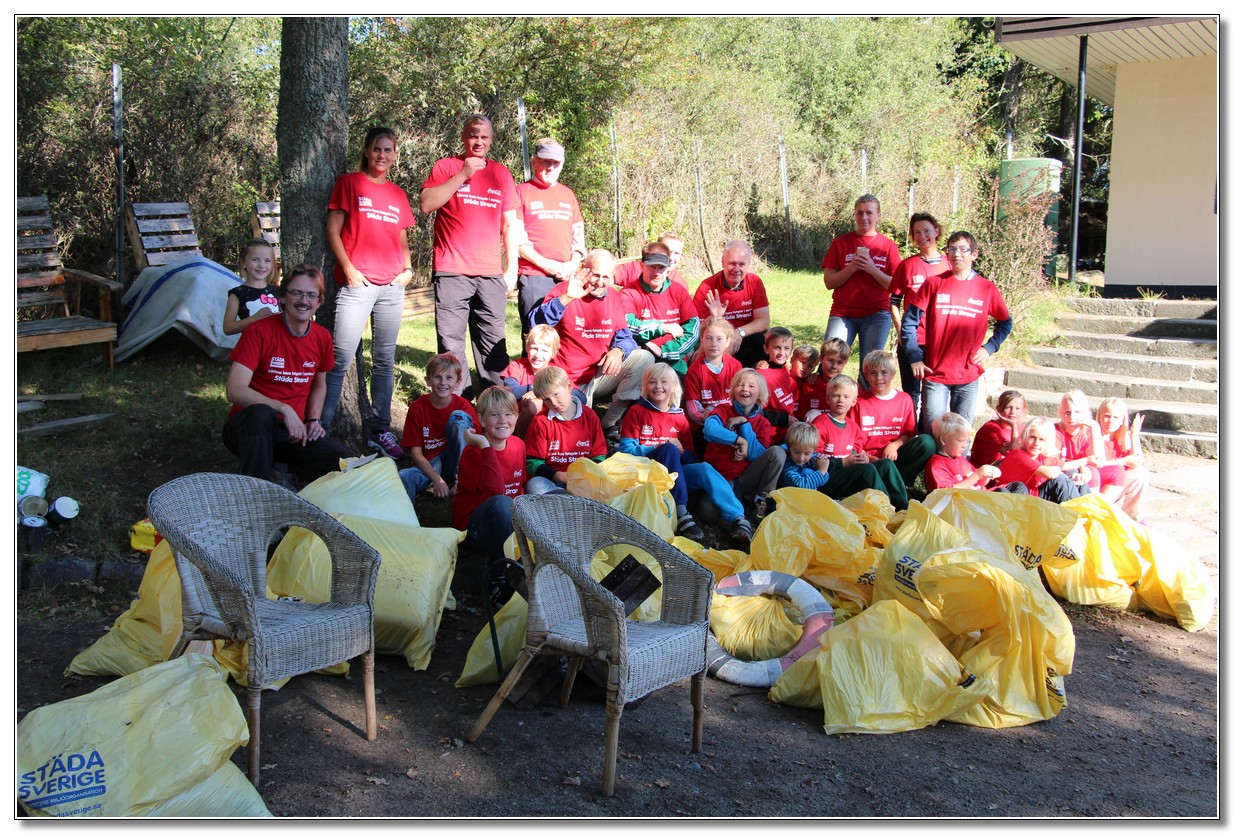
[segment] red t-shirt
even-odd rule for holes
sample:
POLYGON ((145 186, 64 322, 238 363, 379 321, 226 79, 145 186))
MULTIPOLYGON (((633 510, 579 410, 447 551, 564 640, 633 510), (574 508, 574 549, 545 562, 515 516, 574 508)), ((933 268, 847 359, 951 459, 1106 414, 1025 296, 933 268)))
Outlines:
POLYGON ((505 495, 512 498, 522 495, 525 479, 526 451, 523 441, 511 435, 503 450, 465 446, 461 456, 459 466, 458 492, 452 503, 452 526, 460 530, 466 530, 470 516, 481 503, 494 496, 505 495))
MULTIPOLYGON (((501 255, 501 233, 503 212, 518 210, 514 180, 508 169, 499 162, 488 160, 485 168, 475 173, 436 213, 434 224, 434 272, 475 276, 499 276, 503 274, 501 255)), ((462 169, 464 157, 454 156, 438 160, 421 189, 442 185, 462 169)))
POLYGON ((886 445, 904 435, 913 435, 916 427, 912 398, 902 391, 893 391, 891 398, 883 399, 868 391, 862 391, 849 415, 850 419, 856 421, 866 438, 863 449, 874 458, 880 458, 886 445))
MULTIPOLYGON (((924 472, 924 477, 928 492, 938 489, 955 487, 958 483, 977 472, 975 466, 963 456, 951 458, 940 453, 935 453, 930 457, 924 472)), ((987 489, 990 479, 986 478, 980 478, 975 485, 975 489, 987 489)))
MULTIPOLYGON (((573 253, 573 225, 584 222, 575 196, 571 189, 559 183, 548 185, 534 179, 517 185, 515 190, 518 204, 517 215, 523 223, 528 239, 537 253, 552 260, 563 262, 569 261, 573 253)), ((522 275, 543 275, 543 271, 525 259, 519 258, 518 273, 522 275)))
MULTIPOLYGON (((643 274, 641 260, 637 259, 633 261, 624 262, 617 265, 614 275, 614 285, 623 289, 639 284, 643 274)), ((678 269, 670 268, 667 275, 669 281, 680 285, 689 292, 686 282, 678 269)))
MULTIPOLYGON (((707 443, 704 455, 705 462, 711 464, 726 480, 731 481, 739 477, 750 464, 750 460, 734 461, 732 457, 733 451, 732 447, 716 443, 707 443)), ((747 417, 757 441, 766 448, 772 445, 773 427, 761 413, 747 417)), ((724 424, 738 413, 730 398, 717 406, 712 414, 724 424)))
MULTIPOLYGON (((582 387, 597 375, 597 365, 605 353, 613 347, 613 338, 616 332, 626 327, 624 303, 618 290, 611 287, 605 296, 598 298, 589 294, 570 303, 556 326, 560 339, 560 349, 550 362, 566 371, 573 385, 582 387)), ((544 302, 562 296, 568 288, 568 282, 560 282, 549 291, 544 302)))
POLYGON ((1077 429, 1075 435, 1070 435, 1063 430, 1061 423, 1057 422, 1054 426, 1056 433, 1056 445, 1064 460, 1074 460, 1096 454, 1093 427, 1088 424, 1082 424, 1077 429))
MULTIPOLYGON (((864 272, 856 272, 844 285, 833 291, 831 308, 829 316, 844 317, 863 317, 890 309, 890 292, 871 275, 864 272)), ((891 277, 901 263, 901 256, 895 243, 878 232, 861 239, 854 230, 833 239, 821 266, 825 269, 842 269, 854 258, 858 246, 867 246, 872 260, 880 270, 891 277)))
POLYGON ((1048 464, 1057 465, 1057 459, 1048 459, 1041 455, 1034 457, 1030 456, 1024 449, 1013 449, 1007 454, 999 465, 1002 474, 994 481, 994 486, 1001 486, 1014 482, 1021 482, 1027 487, 1031 495, 1039 496, 1039 488, 1046 482, 1046 478, 1037 472, 1038 467, 1048 464))
POLYGON ((924 363, 934 371, 925 378, 937 384, 962 385, 975 381, 982 373, 982 367, 972 362, 972 354, 987 341, 988 319, 1002 321, 1011 317, 997 286, 985 278, 975 274, 968 280, 959 280, 950 272, 928 278, 919 292, 911 299, 907 295, 906 302, 922 310, 927 333, 926 343, 919 341, 924 353, 924 363))
MULTIPOLYGON (((935 263, 927 263, 920 254, 906 259, 898 266, 888 289, 890 295, 903 295, 902 309, 910 303, 910 299, 921 290, 927 278, 947 272, 950 268, 947 259, 942 257, 935 263)), ((918 338, 920 345, 925 340, 925 328, 919 322, 918 338)))
MULTIPOLYGON (((576 401, 575 406, 581 413, 571 421, 549 417, 547 410, 535 415, 530 423, 525 439, 527 457, 544 460, 554 470, 565 471, 573 460, 580 458, 596 458, 607 454, 607 448, 599 419, 594 411, 576 401)), ((536 472, 528 472, 529 477, 535 476, 536 472)))
POLYGON ((530 361, 525 357, 511 360, 507 367, 502 371, 500 375, 503 380, 509 379, 513 379, 516 385, 525 386, 530 386, 533 384, 535 372, 530 365, 530 361))
POLYGON ((769 399, 765 408, 794 415, 797 407, 798 389, 797 381, 791 376, 787 367, 777 368, 770 368, 757 370, 766 382, 769 394, 769 399))
POLYGON ((714 290, 719 291, 721 301, 728 302, 724 317, 735 329, 744 326, 752 321, 757 310, 769 307, 769 302, 762 280, 755 273, 747 273, 740 288, 735 290, 729 289, 725 283, 723 272, 719 272, 701 282, 694 294, 693 298, 697 314, 702 321, 711 315, 706 301, 708 293, 714 290))
POLYGON ((434 406, 430 401, 430 396, 427 392, 409 404, 401 445, 406 448, 420 447, 425 459, 432 459, 438 456, 444 448, 446 439, 446 425, 452 412, 458 410, 465 411, 472 417, 474 427, 479 425, 479 420, 470 402, 458 395, 452 395, 448 406, 440 408, 434 406))
POLYGON ((986 423, 975 433, 970 451, 970 459, 975 467, 987 464, 996 464, 1003 459, 1005 446, 1011 443, 1013 427, 996 418, 986 423))
POLYGON ((815 374, 813 384, 809 375, 798 387, 798 397, 797 410, 795 416, 800 420, 805 420, 805 415, 812 410, 826 411, 826 389, 829 381, 823 379, 822 375, 815 374))
MULTIPOLYGON (((311 322, 308 332, 302 337, 293 336, 287 329, 283 314, 258 320, 244 330, 230 355, 231 360, 253 371, 250 388, 262 395, 289 405, 303 421, 305 408, 315 374, 331 371, 334 363, 333 344, 330 330, 311 322)), ((234 403, 228 413, 229 417, 242 409, 234 403)))
POLYGON ((856 420, 848 419, 840 426, 831 415, 826 412, 813 420, 812 424, 819 430, 820 442, 816 452, 834 458, 844 458, 854 451, 862 448, 865 440, 864 436, 856 420))
MULTIPOLYGON (((400 238, 401 231, 417 224, 404 190, 389 181, 380 184, 372 182, 363 172, 350 172, 336 178, 327 209, 343 211, 345 215, 340 235, 343 247, 354 267, 374 285, 389 285, 404 269, 406 264, 400 238)), ((340 265, 336 263, 333 276, 338 284, 346 285, 346 278, 340 265)))
POLYGON ((641 402, 635 402, 624 414, 621 424, 621 436, 632 439, 641 446, 657 447, 672 440, 680 441, 683 451, 693 451, 692 431, 685 413, 680 410, 668 412, 649 407, 641 402))
POLYGON ((730 401, 730 389, 733 377, 743 368, 741 362, 727 352, 723 356, 721 372, 717 374, 710 369, 701 355, 690 365, 685 376, 684 389, 684 401, 699 401, 702 405, 705 413, 719 405, 730 401))

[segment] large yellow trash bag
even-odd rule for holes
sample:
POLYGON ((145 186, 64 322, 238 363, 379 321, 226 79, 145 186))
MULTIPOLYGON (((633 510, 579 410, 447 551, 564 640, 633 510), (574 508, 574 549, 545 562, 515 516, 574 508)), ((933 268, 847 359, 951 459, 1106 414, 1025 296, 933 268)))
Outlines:
POLYGON ((751 545, 751 558, 754 569, 771 570, 803 578, 820 589, 827 589, 864 607, 869 604, 875 562, 881 550, 867 545, 865 530, 854 513, 818 491, 790 487, 777 490, 771 494, 778 508, 762 522, 751 545))
MULTIPOLYGON (((23 808, 33 815, 106 817, 139 816, 165 809, 169 802, 196 787, 219 770, 237 747, 249 741, 243 711, 225 682, 226 676, 212 658, 194 653, 132 673, 89 694, 35 709, 16 728, 16 795, 23 808)), ((185 816, 228 816, 254 809, 252 786, 249 792, 238 796, 206 796, 203 807, 178 809, 185 816)))
POLYGON ((1065 565, 1075 561, 1076 556, 1067 549, 1059 549, 1077 522, 1076 511, 1032 496, 961 489, 945 489, 931 492, 924 503, 925 507, 945 521, 967 533, 974 546, 993 555, 1004 557, 1010 565, 1018 565, 1025 571, 1036 574, 1039 565, 1065 565))
POLYGON ((865 489, 842 499, 839 503, 854 513, 865 530, 868 544, 881 548, 886 546, 892 535, 887 526, 896 511, 893 507, 886 493, 873 489, 865 489))
MULTIPOLYGON (((452 528, 424 528, 367 517, 339 514, 337 519, 380 553, 382 559, 374 599, 376 652, 402 655, 412 669, 421 670, 427 667, 435 645, 436 635, 454 571, 458 545, 465 534, 452 528)), ((325 543, 305 529, 293 528, 285 535, 268 567, 267 584, 273 594, 299 597, 310 602, 327 602, 330 597, 331 562, 325 543)))
POLYGON ((760 596, 731 596, 713 593, 710 620, 711 631, 725 651, 743 661, 760 661, 778 658, 792 650, 802 637, 803 629, 800 612, 785 600, 760 596), (797 615, 796 621, 789 610, 793 610, 797 615))
POLYGON ((989 690, 981 676, 953 657, 919 618, 896 601, 886 600, 873 603, 867 610, 824 634, 815 664, 824 713, 825 733, 889 733, 919 729, 936 723, 981 701, 989 690))
POLYGON ((675 537, 673 544, 701 565, 711 571, 716 581, 737 573, 751 570, 753 566, 749 554, 736 549, 719 550, 707 548, 690 540, 680 537, 675 537))
POLYGON ((1098 493, 1066 502, 1064 506, 1078 513, 1081 518, 1068 541, 1081 557, 1076 565, 1065 567, 1044 567, 1044 573, 1053 590, 1071 602, 1120 608, 1144 607, 1165 618, 1175 619, 1184 630, 1195 631, 1207 625, 1214 615, 1215 595, 1209 572, 1204 565, 1152 530, 1138 524, 1098 493))
POLYGON ((671 490, 676 480, 676 474, 670 474, 662 464, 647 458, 623 453, 617 453, 599 463, 586 459, 577 459, 568 466, 566 488, 569 493, 607 503, 622 493, 648 483, 654 484, 657 491, 662 493, 671 490))
MULTIPOLYGON (((136 598, 127 611, 118 616, 111 629, 90 646, 74 657, 65 673, 83 675, 111 675, 124 676, 162 662, 169 657, 182 633, 181 587, 170 544, 162 540, 151 552, 136 598)), ((246 653, 244 645, 219 640, 213 642, 213 653, 220 664, 240 685, 245 686, 246 653)), ((286 679, 267 687, 277 690, 286 679)))
POLYGON ((397 467, 392 459, 381 457, 362 465, 350 467, 344 471, 326 474, 303 488, 298 495, 326 512, 333 514, 345 514, 385 520, 409 526, 420 526, 414 506, 399 477, 397 467))
MULTIPOLYGON (((810 650, 787 669, 782 672, 769 691, 769 699, 774 702, 798 707, 823 710, 823 701, 817 664, 817 660, 823 651, 822 647, 817 647, 810 650)), ((832 628, 834 629, 841 622, 838 618, 832 628)))
POLYGON ((1063 677, 1071 672, 1075 646, 1072 624, 1050 595, 1035 594, 1032 588, 996 565, 985 563, 958 563, 924 566, 916 579, 922 598, 933 614, 955 633, 979 632, 979 640, 957 658, 975 676, 988 681, 994 690, 982 702, 948 716, 949 721, 994 728, 1018 726, 1054 717, 1067 705, 1063 677))
MULTIPOLYGON (((501 654, 503 670, 508 673, 516 662, 525 642, 528 613, 528 603, 520 594, 514 594, 494 617, 501 654)), ((458 688, 476 685, 499 683, 495 662, 490 628, 487 622, 469 648, 463 670, 454 686, 458 688)))
MULTIPOLYGON (((669 494, 662 492, 653 479, 626 491, 609 502, 610 506, 632 518, 665 541, 673 541, 676 524, 676 509, 669 494)), ((599 583, 628 555, 633 555, 639 562, 650 570, 657 580, 663 582, 662 572, 659 563, 644 550, 626 544, 603 549, 596 555, 590 567, 590 576, 599 583)), ((659 619, 661 608, 661 591, 658 589, 627 617, 633 620, 652 621, 659 619)))
POLYGON ((196 785, 165 801, 143 808, 141 815, 152 817, 272 817, 261 796, 249 780, 245 772, 230 761, 226 761, 219 769, 196 785))

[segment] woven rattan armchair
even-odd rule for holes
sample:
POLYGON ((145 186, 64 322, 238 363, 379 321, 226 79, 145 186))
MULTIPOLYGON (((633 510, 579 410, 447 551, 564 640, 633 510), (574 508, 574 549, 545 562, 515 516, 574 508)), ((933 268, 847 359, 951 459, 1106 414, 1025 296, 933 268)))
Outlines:
POLYGON ((190 640, 222 638, 247 643, 247 711, 250 734, 248 765, 250 782, 257 786, 260 774, 260 713, 262 688, 280 679, 321 669, 361 656, 364 686, 367 739, 376 739, 373 602, 380 557, 376 551, 331 516, 287 490, 266 481, 239 475, 204 473, 178 478, 152 491, 147 508, 153 525, 172 547, 182 589, 183 633, 171 657, 181 655, 190 640), (275 533, 290 526, 305 528, 323 539, 331 555, 331 600, 323 604, 266 598, 267 548, 275 533))
POLYGON ((702 731, 702 693, 713 577, 709 571, 626 515, 604 504, 562 493, 518 497, 513 503, 513 522, 527 577, 528 619, 525 644, 519 660, 468 734, 469 741, 476 741, 529 664, 540 653, 570 656, 560 704, 567 706, 574 679, 586 658, 608 663, 605 763, 602 794, 613 795, 620 721, 624 704, 689 676, 694 717, 691 753, 700 752, 702 731), (627 621, 622 601, 590 577, 589 566, 598 550, 624 544, 643 550, 656 559, 662 570, 662 613, 659 622, 627 621))

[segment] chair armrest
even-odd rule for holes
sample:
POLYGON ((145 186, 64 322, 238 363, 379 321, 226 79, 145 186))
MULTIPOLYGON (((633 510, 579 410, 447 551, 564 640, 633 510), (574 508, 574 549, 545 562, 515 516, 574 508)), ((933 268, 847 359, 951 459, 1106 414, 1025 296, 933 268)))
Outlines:
POLYGON ((331 602, 349 605, 371 602, 375 589, 377 576, 381 561, 380 554, 352 530, 329 514, 310 505, 312 512, 293 513, 286 521, 310 531, 323 540, 330 554, 331 564, 331 602))
POLYGON ((65 277, 86 284, 91 284, 102 290, 117 292, 124 291, 124 286, 120 282, 102 277, 86 271, 75 269, 65 268, 61 270, 65 277))
POLYGON ((661 594, 662 598, 661 621, 682 625, 708 619, 714 578, 711 572, 667 542, 653 535, 635 538, 623 539, 624 544, 641 549, 654 558, 661 567, 662 579, 661 594))

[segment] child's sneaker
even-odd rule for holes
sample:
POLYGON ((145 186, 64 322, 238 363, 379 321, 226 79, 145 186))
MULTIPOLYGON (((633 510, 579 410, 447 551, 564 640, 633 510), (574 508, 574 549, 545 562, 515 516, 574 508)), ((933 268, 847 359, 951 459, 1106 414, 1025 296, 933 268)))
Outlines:
POLYGON ((397 437, 390 430, 384 432, 372 435, 368 442, 368 446, 376 450, 384 456, 390 458, 397 460, 404 456, 404 449, 399 445, 397 437))
POLYGON ((733 523, 730 530, 730 534, 733 539, 740 542, 750 542, 753 538, 753 532, 752 527, 748 519, 744 516, 737 518, 733 523))
POLYGON ((695 521, 691 515, 684 506, 678 506, 678 521, 676 533, 680 536, 697 542, 702 543, 704 534, 701 528, 695 521))

